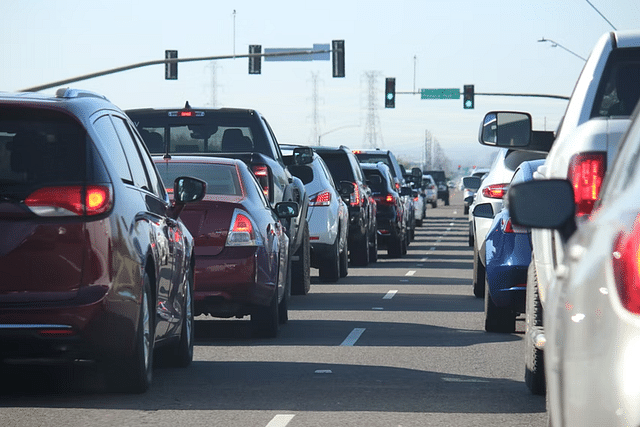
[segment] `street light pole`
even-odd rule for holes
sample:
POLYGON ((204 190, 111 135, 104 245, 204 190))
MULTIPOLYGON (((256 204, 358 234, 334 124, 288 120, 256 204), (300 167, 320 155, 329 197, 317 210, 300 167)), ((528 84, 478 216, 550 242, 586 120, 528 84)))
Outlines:
POLYGON ((328 131, 318 135, 318 146, 321 146, 321 140, 322 136, 324 136, 330 133, 340 130, 348 128, 360 127, 360 125, 347 125, 332 129, 328 131))
POLYGON ((556 46, 560 47, 566 51, 583 60, 583 62, 587 60, 574 52, 568 49, 562 45, 555 41, 550 39, 545 39, 544 37, 541 39, 537 41, 540 42, 548 42, 552 43, 552 47, 556 47, 556 46))

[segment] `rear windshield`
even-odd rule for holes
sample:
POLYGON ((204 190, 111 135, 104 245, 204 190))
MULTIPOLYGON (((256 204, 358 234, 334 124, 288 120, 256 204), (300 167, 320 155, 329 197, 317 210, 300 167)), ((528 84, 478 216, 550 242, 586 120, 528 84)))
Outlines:
POLYGON ((85 150, 86 132, 82 126, 72 118, 62 113, 28 108, 0 107, 0 200, 4 198, 21 200, 36 188, 54 185, 65 185, 84 182, 86 175, 86 157, 85 150))
POLYGON ((384 154, 355 153, 361 163, 370 163, 375 164, 379 162, 382 162, 389 167, 391 173, 394 174, 395 170, 393 165, 392 165, 388 156, 384 154))
POLYGON ((333 178, 335 184, 339 188, 341 181, 355 182, 355 179, 353 175, 352 167, 347 156, 342 153, 340 154, 325 153, 321 152, 320 155, 327 166, 333 178))
POLYGON ((152 115, 148 114, 136 115, 134 111, 128 113, 141 135, 151 154, 162 154, 166 152, 166 143, 170 153, 225 153, 258 152, 273 157, 269 143, 258 121, 248 115, 218 115, 210 112, 196 112, 203 115, 188 117, 171 117, 172 112, 158 112, 152 115))
POLYGON ((216 164, 189 163, 185 162, 169 162, 161 161, 156 163, 157 168, 167 189, 173 189, 173 184, 176 178, 183 176, 187 176, 196 177, 207 182, 206 194, 219 195, 242 196, 243 194, 240 184, 236 167, 232 165, 216 164))
POLYGON ((369 169, 364 169, 363 171, 367 180, 367 182, 373 193, 388 193, 389 191, 387 183, 384 178, 382 174, 377 170, 369 169))
POLYGON ((601 81, 599 86, 591 116, 592 117, 629 116, 632 112, 640 97, 640 48, 627 48, 623 49, 617 49, 612 52, 609 58, 601 81))

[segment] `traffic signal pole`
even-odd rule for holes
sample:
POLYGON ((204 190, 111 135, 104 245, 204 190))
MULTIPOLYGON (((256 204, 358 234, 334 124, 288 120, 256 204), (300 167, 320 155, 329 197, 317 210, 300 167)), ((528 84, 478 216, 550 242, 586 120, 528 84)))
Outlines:
MULTIPOLYGON (((491 93, 475 92, 475 96, 502 96, 525 97, 538 97, 556 99, 568 100, 571 98, 568 96, 548 94, 538 94, 516 93, 491 93)), ((395 91, 396 95, 400 94, 405 95, 421 95, 421 91, 395 91)))
POLYGON ((270 57, 281 56, 310 55, 322 53, 332 53, 331 49, 327 50, 308 50, 294 51, 279 53, 268 53, 252 54, 211 56, 205 57, 181 58, 168 58, 142 62, 79 76, 28 88, 20 90, 20 92, 36 92, 47 89, 68 84, 103 76, 153 65, 166 64, 171 64, 183 62, 209 61, 214 60, 241 58, 270 57))

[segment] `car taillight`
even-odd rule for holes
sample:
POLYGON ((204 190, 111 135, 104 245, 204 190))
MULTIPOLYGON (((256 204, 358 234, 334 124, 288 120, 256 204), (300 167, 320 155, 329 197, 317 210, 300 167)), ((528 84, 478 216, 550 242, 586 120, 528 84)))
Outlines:
POLYGON ((226 246, 258 246, 258 241, 253 222, 247 212, 236 209, 232 218, 231 225, 227 237, 226 246))
POLYGON ((573 156, 571 160, 568 175, 568 179, 572 182, 576 207, 576 216, 580 217, 590 214, 598 197, 606 169, 606 154, 601 152, 593 152, 591 153, 580 153, 573 156))
POLYGON ((110 185, 93 185, 83 186, 72 186, 47 187, 36 190, 25 199, 25 205, 35 214, 41 216, 68 216, 97 215, 106 212, 111 208, 112 202, 112 193, 110 185))
POLYGON ((508 188, 508 183, 501 184, 493 184, 483 188, 482 193, 484 197, 490 198, 501 199, 505 195, 508 188))
POLYGON ((361 195, 359 187, 357 183, 353 183, 354 188, 354 192, 350 194, 350 202, 351 206, 359 206, 362 202, 361 195))
POLYGON ((378 195, 379 196, 374 196, 374 199, 378 205, 394 205, 396 200, 393 194, 387 194, 386 196, 378 195))
POLYGON ((631 231, 628 233, 624 231, 620 232, 615 241, 612 262, 614 276, 619 296, 623 306, 628 310, 636 314, 640 314, 640 214, 635 219, 631 231))
POLYGON ((505 221, 503 218, 501 223, 504 233, 526 233, 527 231, 526 227, 516 226, 518 225, 513 225, 511 218, 509 218, 505 221))
POLYGON ((331 194, 329 191, 325 191, 310 197, 309 207, 310 206, 329 206, 331 201, 331 194))
POLYGON ((270 180, 269 179, 269 169, 267 165, 257 164, 252 166, 252 170, 254 174, 258 180, 263 190, 263 192, 267 199, 269 199, 269 190, 270 192, 269 184, 270 180))

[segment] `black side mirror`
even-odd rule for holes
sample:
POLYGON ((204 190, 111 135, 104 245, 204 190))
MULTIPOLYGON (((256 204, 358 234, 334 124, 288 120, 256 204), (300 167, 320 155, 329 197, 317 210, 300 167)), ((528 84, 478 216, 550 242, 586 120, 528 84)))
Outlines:
POLYGON ((293 152, 293 163, 296 165, 304 165, 312 163, 313 159, 313 149, 310 147, 296 147, 293 152))
POLYGON ((168 209, 167 215, 173 219, 177 219, 182 211, 186 203, 196 202, 203 199, 206 194, 206 182, 200 179, 191 177, 182 176, 175 179, 173 195, 174 202, 168 209))
POLYGON ((411 196, 412 192, 411 188, 409 187, 404 186, 400 188, 400 195, 403 196, 411 196))
POLYGON ((492 206, 490 203, 484 203, 477 205, 473 210, 472 215, 478 217, 483 218, 487 218, 491 219, 494 218, 494 214, 492 206))
POLYGON ((481 184, 481 178, 476 176, 471 176, 469 177, 464 177, 463 180, 463 184, 464 188, 474 191, 476 191, 480 188, 481 184))
POLYGON ((299 206, 297 202, 280 202, 275 205, 275 211, 277 216, 282 219, 286 219, 298 216, 299 212, 299 206))
POLYGON ((341 196, 348 196, 354 193, 355 191, 354 183, 347 181, 341 181, 339 191, 341 196))

